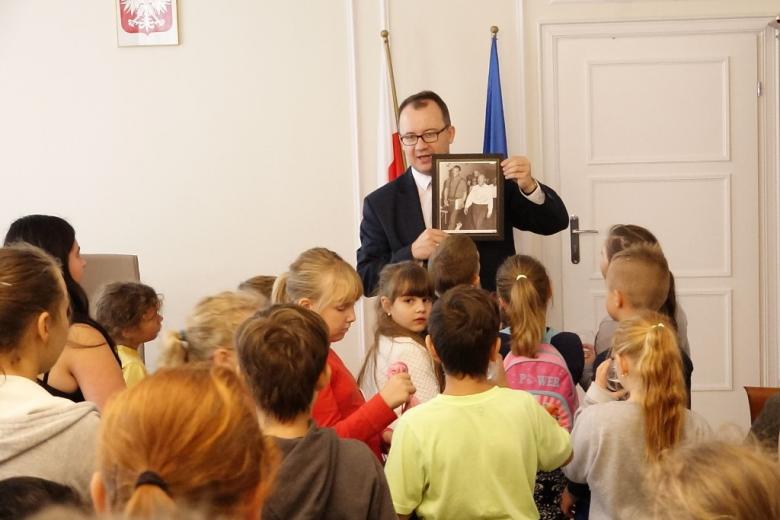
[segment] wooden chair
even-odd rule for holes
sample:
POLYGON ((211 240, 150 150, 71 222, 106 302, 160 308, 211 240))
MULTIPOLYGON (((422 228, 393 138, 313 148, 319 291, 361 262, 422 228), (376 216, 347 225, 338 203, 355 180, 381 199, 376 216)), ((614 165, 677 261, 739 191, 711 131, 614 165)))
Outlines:
POLYGON ((775 394, 780 393, 780 388, 776 387, 754 387, 744 386, 747 396, 750 410, 751 424, 756 420, 764 406, 767 399, 775 394))

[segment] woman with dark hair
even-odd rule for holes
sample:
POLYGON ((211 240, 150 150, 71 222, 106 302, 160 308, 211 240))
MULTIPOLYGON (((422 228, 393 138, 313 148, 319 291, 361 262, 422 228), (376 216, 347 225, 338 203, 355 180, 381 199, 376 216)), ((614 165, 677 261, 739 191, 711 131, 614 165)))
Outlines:
POLYGON ((41 384, 53 395, 67 398, 75 402, 92 401, 101 410, 109 397, 125 387, 119 360, 115 346, 109 336, 99 324, 89 316, 89 301, 83 288, 79 285, 86 263, 82 258, 73 227, 61 217, 43 215, 30 215, 21 218, 12 223, 5 237, 5 245, 20 242, 26 242, 41 248, 58 260, 70 301, 71 324, 65 348, 55 364, 43 377, 41 384))

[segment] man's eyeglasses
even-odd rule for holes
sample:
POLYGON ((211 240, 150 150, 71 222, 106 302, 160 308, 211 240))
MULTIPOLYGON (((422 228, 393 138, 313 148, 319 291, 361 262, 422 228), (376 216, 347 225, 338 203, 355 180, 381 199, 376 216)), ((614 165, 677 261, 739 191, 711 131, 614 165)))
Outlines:
POLYGON ((450 125, 447 125, 440 130, 436 131, 427 131, 422 134, 415 134, 411 133, 400 136, 400 140, 403 145, 408 146, 415 146, 420 137, 426 143, 433 143, 437 141, 441 133, 448 129, 450 125))

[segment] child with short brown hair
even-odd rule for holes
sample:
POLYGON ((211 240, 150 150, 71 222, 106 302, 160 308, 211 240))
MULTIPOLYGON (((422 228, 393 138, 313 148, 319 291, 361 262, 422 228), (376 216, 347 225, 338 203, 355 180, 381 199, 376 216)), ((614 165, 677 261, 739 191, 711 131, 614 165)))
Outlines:
POLYGON ((428 269, 434 284, 434 288, 438 296, 442 296, 448 290, 458 285, 468 285, 479 287, 480 283, 480 260, 479 253, 475 244, 471 238, 465 235, 450 235, 440 243, 430 258, 428 264, 428 269))
POLYGON ((327 386, 331 373, 327 361, 329 354, 329 332, 323 319, 315 312, 293 304, 274 305, 246 321, 238 331, 236 340, 240 369, 256 403, 264 434, 272 440, 282 455, 277 479, 284 484, 275 488, 264 505, 262 517, 270 519, 305 518, 357 518, 396 519, 381 464, 364 443, 351 439, 340 439, 332 428, 319 428, 311 419, 312 404, 317 393, 327 386))
POLYGON ((637 310, 649 310, 658 311, 667 297, 670 281, 670 274, 667 262, 659 246, 644 243, 635 245, 621 251, 613 256, 607 269, 606 282, 608 292, 607 297, 607 310, 610 316, 617 321, 635 314, 637 310))
MULTIPOLYGON (((645 242, 633 245, 614 254, 608 265, 605 278, 607 287, 606 308, 610 317, 617 322, 635 316, 638 311, 656 311, 660 312, 668 297, 673 278, 669 270, 667 262, 659 245, 645 242)), ((693 364, 688 354, 681 349, 684 376, 687 392, 687 404, 690 409, 690 393, 693 364)), ((610 356, 609 349, 598 354, 593 364, 594 374, 602 362, 610 356)), ((679 335, 674 325, 675 321, 667 316, 679 340, 679 335)))
POLYGON ((239 284, 238 290, 245 291, 252 291, 264 297, 269 302, 271 302, 273 287, 277 277, 272 275, 258 275, 248 279, 239 284))
POLYGON ((160 313, 161 299, 152 287, 136 282, 115 282, 106 286, 96 305, 96 320, 104 327, 117 345, 117 351, 121 361, 123 376, 128 387, 135 385, 147 375, 146 369, 138 351, 142 345, 155 339, 160 331, 163 318, 160 313))
MULTIPOLYGON (((603 277, 606 278, 607 269, 613 257, 624 250, 638 244, 655 245, 660 246, 658 239, 646 228, 631 224, 619 224, 611 227, 601 250, 601 262, 600 266, 603 277)), ((677 301, 674 275, 670 272, 668 293, 664 302, 658 311, 667 316, 671 323, 677 331, 678 339, 678 344, 683 352, 690 357, 690 349, 687 334, 687 316, 677 301)), ((596 355, 609 349, 612 336, 617 325, 613 319, 606 317, 599 325, 599 329, 595 339, 596 355)))
POLYGON ((500 360, 498 335, 499 317, 497 305, 488 293, 478 288, 459 286, 448 291, 434 305, 429 322, 428 348, 443 366, 446 381, 443 393, 427 402, 413 408, 399 419, 386 465, 386 473, 396 511, 400 518, 407 518, 414 512, 421 518, 538 518, 539 514, 532 499, 537 469, 550 471, 568 462, 571 456, 569 436, 529 393, 495 386, 486 379, 488 363, 500 360))

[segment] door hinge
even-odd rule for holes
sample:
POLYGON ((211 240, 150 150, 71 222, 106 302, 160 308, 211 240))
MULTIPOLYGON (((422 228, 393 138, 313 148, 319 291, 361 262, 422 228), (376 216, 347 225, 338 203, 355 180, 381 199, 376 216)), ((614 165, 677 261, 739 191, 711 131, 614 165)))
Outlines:
POLYGON ((763 92, 762 83, 763 82, 759 81, 757 83, 757 87, 756 91, 757 93, 757 97, 761 97, 763 92))

